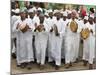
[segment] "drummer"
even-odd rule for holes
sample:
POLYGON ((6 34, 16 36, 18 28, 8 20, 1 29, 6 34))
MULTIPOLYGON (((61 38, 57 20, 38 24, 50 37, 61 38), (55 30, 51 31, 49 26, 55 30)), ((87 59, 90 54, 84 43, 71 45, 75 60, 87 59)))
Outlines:
POLYGON ((73 21, 76 22, 77 25, 78 25, 78 20, 76 19, 76 11, 74 10, 72 11, 72 13, 71 13, 71 19, 70 20, 69 19, 67 24, 67 30, 65 30, 68 33, 66 34, 66 38, 65 38, 65 66, 66 66, 66 68, 69 68, 70 66, 72 66, 72 62, 75 62, 76 61, 76 54, 77 54, 78 57, 78 49, 79 49, 79 38, 77 38, 77 32, 81 31, 78 29, 75 32, 71 31, 71 29, 70 29, 70 23, 73 21), (78 42, 75 44, 75 42, 78 42), (77 53, 76 53, 77 52, 77 53))
POLYGON ((17 48, 16 52, 17 58, 17 66, 18 66, 22 68, 28 67, 27 68, 27 69, 31 69, 32 68, 31 65, 31 61, 34 61, 33 55, 32 42, 32 36, 31 25, 30 25, 28 20, 26 19, 26 15, 24 10, 23 9, 20 13, 20 17, 22 17, 17 21, 16 21, 14 25, 13 30, 14 31, 17 33, 17 38, 16 36, 17 40, 17 48), (26 28, 28 29, 24 30, 26 26, 28 27, 26 28))
POLYGON ((89 37, 83 40, 83 54, 84 66, 87 66, 87 63, 89 63, 89 69, 93 69, 93 61, 95 54, 95 26, 93 22, 93 18, 91 17, 89 17, 88 22, 84 24, 84 28, 88 28, 90 31, 89 37))

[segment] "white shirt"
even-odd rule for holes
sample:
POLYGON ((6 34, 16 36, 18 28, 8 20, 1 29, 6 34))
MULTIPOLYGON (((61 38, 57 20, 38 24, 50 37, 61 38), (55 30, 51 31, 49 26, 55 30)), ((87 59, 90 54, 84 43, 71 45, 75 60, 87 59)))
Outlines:
POLYGON ((40 21, 38 16, 36 14, 33 19, 33 20, 38 26, 40 23, 40 21))
POLYGON ((21 19, 20 19, 16 21, 13 27, 13 31, 20 31, 19 27, 17 30, 16 27, 17 29, 17 25, 22 25, 26 24, 31 28, 32 28, 31 23, 26 19, 22 21, 21 19))
POLYGON ((59 20, 54 20, 54 24, 56 25, 58 29, 58 33, 63 34, 64 32, 64 28, 63 24, 62 26, 63 22, 60 18, 59 20))

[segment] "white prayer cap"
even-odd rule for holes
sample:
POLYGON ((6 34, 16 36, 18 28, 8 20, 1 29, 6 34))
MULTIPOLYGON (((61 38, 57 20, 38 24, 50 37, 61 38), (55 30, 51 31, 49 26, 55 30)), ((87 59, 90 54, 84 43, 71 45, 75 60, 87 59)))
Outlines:
POLYGON ((56 9, 55 9, 53 13, 55 14, 56 13, 60 11, 56 9))
POLYGON ((67 16, 68 15, 66 11, 65 13, 64 11, 63 16, 67 16))
POLYGON ((69 15, 70 14, 73 12, 69 10, 67 11, 69 15))
POLYGON ((33 11, 33 9, 29 9, 28 12, 28 13, 32 13, 33 11))
POLYGON ((42 7, 41 9, 39 6, 38 11, 41 11, 42 13, 42 7))
POLYGON ((49 16, 47 12, 45 12, 44 15, 49 16))
POLYGON ((20 13, 20 8, 19 10, 18 8, 13 11, 16 13, 20 13))
POLYGON ((91 18, 94 18, 94 15, 90 15, 91 18))
POLYGON ((34 7, 31 9, 34 11, 36 11, 36 8, 34 7))
POLYGON ((88 20, 88 16, 85 16, 84 19, 88 20))
POLYGON ((53 11, 54 10, 50 9, 49 8, 48 13, 53 12, 53 11))
POLYGON ((13 9, 10 11, 15 12, 15 10, 13 9))

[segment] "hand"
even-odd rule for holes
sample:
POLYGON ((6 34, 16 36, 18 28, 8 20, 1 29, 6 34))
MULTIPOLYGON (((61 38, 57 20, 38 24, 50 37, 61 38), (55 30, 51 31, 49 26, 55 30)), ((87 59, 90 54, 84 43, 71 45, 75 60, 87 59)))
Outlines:
POLYGON ((16 28, 17 29, 20 27, 19 22, 16 28))
POLYGON ((56 36, 59 36, 61 34, 57 33, 56 32, 56 36))
POLYGON ((51 27, 50 32, 53 32, 53 28, 52 29, 51 27))
POLYGON ((90 31, 93 33, 93 32, 92 28, 90 31))
POLYGON ((35 23, 35 29, 37 27, 37 23, 35 23))

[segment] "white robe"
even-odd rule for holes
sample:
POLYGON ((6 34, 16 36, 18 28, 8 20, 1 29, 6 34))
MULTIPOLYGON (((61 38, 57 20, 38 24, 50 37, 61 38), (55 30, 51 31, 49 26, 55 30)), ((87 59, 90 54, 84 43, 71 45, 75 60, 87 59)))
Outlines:
POLYGON ((65 46, 64 48, 65 44, 65 37, 64 39, 65 35, 65 31, 68 21, 68 20, 67 18, 64 22, 63 18, 62 20, 63 24, 62 22, 63 27, 63 31, 64 31, 62 34, 62 45, 61 54, 61 58, 63 58, 64 60, 65 56, 65 46))
POLYGON ((36 23, 38 26, 40 23, 39 16, 35 15, 33 19, 34 23, 36 23))
MULTIPOLYGON (((45 22, 48 26, 48 33, 49 31, 48 36, 47 48, 47 52, 46 56, 49 57, 50 56, 49 53, 50 55, 49 51, 51 50, 51 46, 52 42, 51 44, 52 36, 53 33, 51 32, 49 32, 51 28, 52 26, 53 28, 54 23, 54 19, 49 18, 45 20, 45 22)), ((48 61, 50 61, 49 59, 48 61)))
POLYGON ((89 64, 93 64, 93 60, 95 56, 95 25, 93 25, 95 24, 91 25, 88 23, 86 24, 85 24, 83 28, 88 28, 89 30, 92 29, 93 31, 93 33, 90 33, 89 37, 88 38, 84 40, 83 47, 83 60, 85 60, 89 62, 89 64))
POLYGON ((48 28, 46 24, 47 23, 43 23, 44 26, 46 30, 41 32, 36 32, 38 31, 34 32, 35 36, 35 45, 36 51, 35 55, 36 53, 36 57, 37 63, 38 63, 42 65, 46 64, 45 63, 46 51, 47 46, 48 34, 48 29, 46 28, 48 28))
POLYGON ((11 18, 11 45, 12 53, 16 53, 16 48, 15 47, 14 40, 16 37, 16 32, 13 31, 13 27, 15 22, 19 19, 20 19, 20 16, 13 15, 11 18))
MULTIPOLYGON (((69 18, 68 25, 66 28, 65 33, 65 38, 64 36, 65 40, 65 62, 66 64, 72 62, 74 62, 76 59, 76 54, 79 54, 78 53, 78 51, 79 47, 78 49, 79 45, 78 47, 79 43, 79 39, 77 33, 79 31, 79 27, 78 25, 78 29, 76 33, 72 32, 70 29, 70 24, 72 20, 70 19, 69 18), (77 53, 76 53, 76 52, 77 52, 77 53)), ((76 19, 75 21, 78 23, 78 21, 76 19)))
POLYGON ((77 41, 75 48, 76 46, 75 55, 75 59, 77 59, 79 55, 79 50, 80 42, 81 36, 80 38, 80 33, 82 29, 83 25, 83 20, 79 20, 81 21, 77 21, 78 27, 77 34, 76 32, 77 37, 75 41, 76 43, 77 41))
POLYGON ((15 24, 13 28, 13 31, 16 31, 17 35, 17 48, 16 52, 17 58, 17 64, 20 65, 22 63, 27 62, 34 61, 33 55, 32 42, 32 30, 30 29, 29 30, 24 33, 21 31, 20 31, 19 27, 17 30, 16 28, 18 24, 22 25, 23 23, 29 25, 30 28, 31 28, 30 22, 26 19, 23 21, 20 20, 22 19, 18 20, 15 24))
POLYGON ((55 35, 54 31, 51 36, 51 41, 50 39, 51 43, 51 48, 49 52, 50 55, 49 58, 50 61, 54 60, 56 65, 60 66, 61 64, 61 53, 62 41, 62 37, 63 29, 62 22, 63 21, 59 20, 60 21, 54 20, 54 24, 56 25, 58 29, 58 34, 59 32, 60 36, 55 36, 55 35))

